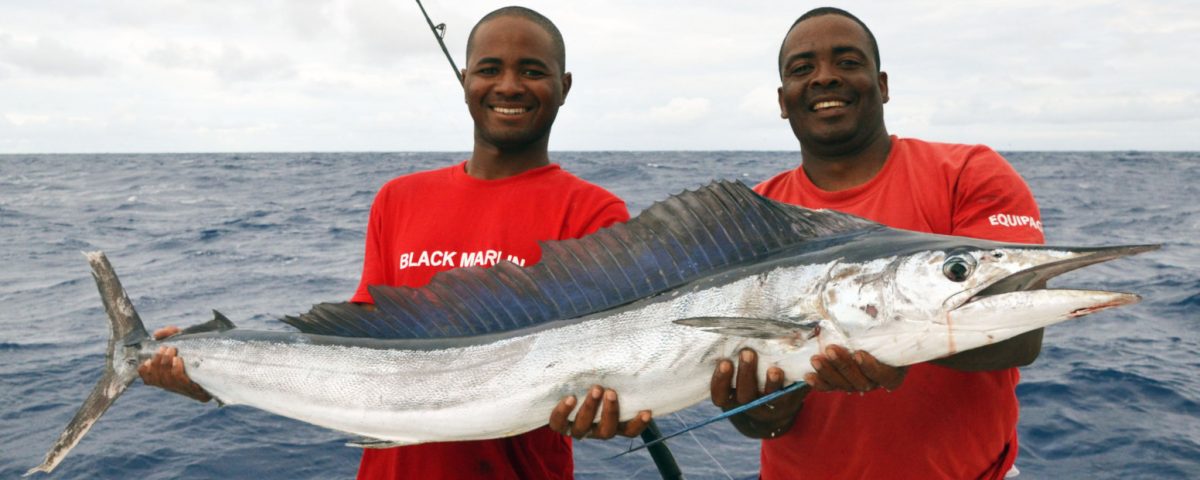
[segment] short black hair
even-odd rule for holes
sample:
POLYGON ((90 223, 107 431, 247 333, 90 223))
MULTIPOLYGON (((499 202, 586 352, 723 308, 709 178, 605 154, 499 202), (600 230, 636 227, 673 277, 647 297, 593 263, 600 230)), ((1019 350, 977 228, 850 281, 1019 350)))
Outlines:
POLYGON ((477 30, 482 24, 494 19, 505 16, 513 16, 526 19, 536 24, 549 34, 556 49, 555 58, 560 65, 561 73, 565 73, 565 44, 561 33, 552 21, 543 15, 529 8, 518 6, 508 6, 492 11, 479 20, 471 30, 467 40, 466 51, 467 58, 470 59, 474 37, 477 30))
POLYGON ((790 27, 781 43, 778 60, 780 73, 782 76, 784 48, 787 37, 796 26, 803 21, 816 17, 827 15, 837 15, 850 19, 859 25, 865 32, 870 42, 873 52, 873 57, 876 63, 877 72, 881 71, 881 61, 878 44, 875 37, 869 27, 856 16, 842 9, 834 7, 819 7, 808 11, 799 17, 790 27))

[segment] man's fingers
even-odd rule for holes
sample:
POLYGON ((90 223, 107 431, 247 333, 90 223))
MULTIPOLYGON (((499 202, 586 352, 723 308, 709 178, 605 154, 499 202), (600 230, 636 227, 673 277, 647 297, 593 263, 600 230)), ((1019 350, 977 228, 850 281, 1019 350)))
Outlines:
POLYGON ((580 408, 576 413, 575 420, 571 430, 571 435, 577 439, 581 439, 591 430, 600 398, 604 392, 600 386, 592 386, 589 390, 588 394, 580 408))
POLYGON ((622 425, 621 426, 621 435, 627 437, 633 437, 641 434, 641 433, 648 425, 652 417, 650 410, 644 410, 632 419, 622 425))
POLYGON ((888 377, 880 380, 880 385, 889 391, 893 391, 897 389, 902 385, 907 373, 908 367, 896 367, 892 369, 892 374, 888 377))
POLYGON ((168 337, 178 334, 181 330, 175 326, 168 326, 160 329, 154 332, 153 336, 155 340, 161 340, 168 337))
POLYGON ((154 355, 151 360, 153 361, 152 368, 161 368, 164 366, 164 362, 168 361, 166 357, 166 347, 160 346, 156 351, 154 355))
POLYGON ((728 360, 721 360, 715 369, 710 384, 710 391, 712 403, 720 408, 725 409, 733 408, 732 399, 733 390, 732 386, 733 374, 733 363, 728 360))
POLYGON ((551 430, 565 434, 569 434, 569 422, 568 417, 573 410, 576 404, 576 398, 572 395, 563 398, 551 412, 548 425, 551 430))
POLYGON ((816 381, 808 383, 813 386, 814 390, 821 391, 848 390, 849 386, 849 382, 845 379, 831 361, 822 355, 818 355, 811 358, 810 361, 814 369, 814 374, 816 381))
POLYGON ((855 352, 855 358, 862 368, 864 373, 873 381, 883 387, 889 390, 895 390, 902 384, 907 372, 907 367, 893 367, 881 363, 867 352, 855 352))
POLYGON ((826 355, 831 358, 831 362, 838 372, 846 381, 845 390, 853 392, 865 392, 873 389, 877 386, 864 375, 859 365, 849 351, 842 347, 834 345, 826 348, 826 355))
POLYGON ((615 436, 619 425, 619 405, 617 393, 613 390, 606 390, 604 393, 604 399, 601 411, 601 418, 599 423, 595 428, 593 437, 600 439, 609 439, 615 436))
MULTIPOLYGON (((178 357, 172 357, 171 374, 177 378, 181 380, 188 378, 186 377, 184 363, 182 359, 178 357)), ((190 379, 188 379, 188 383, 190 383, 190 379)))
POLYGON ((770 367, 767 371, 767 377, 765 382, 763 394, 766 395, 775 392, 783 387, 784 377, 782 369, 775 367, 770 367))
POLYGON ((745 349, 740 352, 740 360, 737 368, 735 397, 738 404, 744 404, 752 401, 759 397, 757 377, 757 355, 753 350, 745 349))

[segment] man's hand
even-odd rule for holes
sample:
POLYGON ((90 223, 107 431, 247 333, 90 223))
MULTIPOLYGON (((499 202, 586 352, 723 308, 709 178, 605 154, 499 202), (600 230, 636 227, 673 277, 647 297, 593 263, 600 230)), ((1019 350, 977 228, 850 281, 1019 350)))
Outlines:
POLYGON ((651 412, 647 410, 642 411, 634 418, 626 422, 619 422, 619 404, 616 391, 609 389, 605 389, 598 385, 593 385, 576 415, 574 422, 569 422, 568 417, 575 407, 577 402, 575 395, 564 397, 550 414, 549 427, 553 430, 577 439, 589 438, 610 439, 618 434, 627 437, 637 436, 644 430, 651 420, 651 412), (597 408, 603 406, 599 422, 594 424, 597 408))
MULTIPOLYGON (((213 397, 195 383, 185 374, 183 360, 177 357, 177 348, 162 346, 152 358, 144 362, 138 369, 139 374, 146 385, 156 386, 172 392, 187 396, 201 402, 208 402, 213 397)), ((180 329, 173 326, 168 326, 153 333, 156 340, 161 340, 179 333, 180 329)))
POLYGON ((890 391, 900 388, 907 372, 907 367, 893 367, 880 363, 871 355, 864 351, 855 352, 852 356, 843 346, 831 345, 825 348, 824 355, 815 355, 809 360, 816 372, 805 375, 804 381, 817 392, 839 391, 864 393, 882 387, 890 391))
MULTIPOLYGON (((753 350, 745 349, 740 354, 740 358, 736 371, 736 384, 734 379, 735 371, 733 363, 728 360, 723 360, 717 365, 710 383, 710 391, 713 404, 726 411, 745 404, 783 388, 784 372, 775 366, 767 369, 767 378, 762 393, 758 390, 757 367, 757 355, 753 350)), ((768 439, 780 436, 791 428, 807 394, 811 391, 811 387, 804 387, 797 391, 783 396, 773 401, 731 417, 730 421, 742 434, 752 438, 768 439)))

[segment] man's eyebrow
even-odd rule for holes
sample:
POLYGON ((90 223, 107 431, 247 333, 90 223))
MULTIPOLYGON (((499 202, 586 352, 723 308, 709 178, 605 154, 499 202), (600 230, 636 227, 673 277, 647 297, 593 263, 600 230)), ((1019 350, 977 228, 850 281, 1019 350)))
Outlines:
POLYGON ((526 66, 530 65, 540 67, 545 69, 549 68, 547 64, 543 61, 539 59, 535 58, 521 58, 518 62, 519 65, 526 66))
MULTIPOLYGON (((535 58, 522 58, 517 61, 518 65, 527 66, 531 65, 549 69, 548 65, 542 60, 535 58)), ((505 63, 500 58, 496 57, 482 57, 474 63, 477 65, 481 65, 485 64, 490 65, 497 65, 505 63)))
POLYGON ((850 53, 855 53, 861 55, 866 56, 866 52, 859 48, 851 45, 845 46, 835 46, 832 50, 835 55, 839 54, 850 53))
POLYGON ((805 51, 797 53, 791 55, 786 58, 783 64, 786 65, 796 60, 804 59, 806 60, 815 58, 816 54, 812 51, 805 51))

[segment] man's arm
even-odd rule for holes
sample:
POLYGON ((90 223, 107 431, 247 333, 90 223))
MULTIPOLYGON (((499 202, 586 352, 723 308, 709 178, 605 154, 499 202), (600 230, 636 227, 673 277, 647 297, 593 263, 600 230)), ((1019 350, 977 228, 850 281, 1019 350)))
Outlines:
POLYGON ((1000 370, 1015 367, 1027 366, 1033 363, 1040 353, 1044 329, 1037 329, 998 343, 966 351, 947 357, 932 361, 931 363, 957 370, 970 372, 1000 370))

